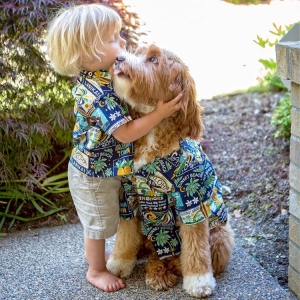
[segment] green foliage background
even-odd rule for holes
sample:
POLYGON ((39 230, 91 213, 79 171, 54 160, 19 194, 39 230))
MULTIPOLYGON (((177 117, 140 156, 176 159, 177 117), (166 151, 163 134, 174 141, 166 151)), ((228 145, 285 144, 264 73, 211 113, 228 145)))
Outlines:
MULTIPOLYGON (((262 79, 257 86, 252 87, 248 89, 248 92, 264 92, 268 91, 273 92, 285 91, 286 93, 284 97, 280 100, 273 114, 272 113, 271 124, 276 128, 275 137, 277 138, 281 137, 286 139, 290 138, 291 132, 291 123, 290 112, 291 108, 290 99, 290 93, 282 82, 277 73, 277 66, 276 62, 272 59, 267 60, 265 59, 260 59, 259 61, 264 67, 266 71, 266 75, 262 79)), ((291 28, 294 24, 287 25, 283 28, 273 23, 273 29, 269 31, 275 38, 275 40, 264 39, 261 37, 257 36, 257 40, 253 41, 261 47, 274 47, 278 43, 279 39, 285 35, 291 28)))

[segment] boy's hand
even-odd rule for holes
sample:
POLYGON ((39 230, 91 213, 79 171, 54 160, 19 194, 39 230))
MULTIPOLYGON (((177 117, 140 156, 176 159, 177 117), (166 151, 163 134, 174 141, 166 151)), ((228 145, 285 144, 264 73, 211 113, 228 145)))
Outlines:
POLYGON ((164 100, 158 100, 158 102, 154 110, 155 111, 160 114, 161 118, 164 119, 170 116, 177 111, 182 107, 182 103, 180 100, 183 94, 183 92, 180 93, 180 94, 173 99, 167 102, 164 102, 164 100))
POLYGON ((140 118, 135 119, 118 127, 112 134, 117 140, 123 143, 127 143, 132 142, 138 139, 147 134, 164 119, 170 116, 181 108, 183 104, 180 100, 183 94, 182 91, 178 96, 167 102, 162 101, 164 100, 159 100, 154 110, 151 112, 140 118))

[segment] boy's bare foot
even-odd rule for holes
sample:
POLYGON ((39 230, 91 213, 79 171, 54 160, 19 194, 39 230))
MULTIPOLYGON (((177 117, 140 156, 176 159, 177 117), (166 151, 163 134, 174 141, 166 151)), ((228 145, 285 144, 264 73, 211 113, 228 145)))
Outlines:
POLYGON ((96 271, 88 270, 86 277, 89 282, 93 285, 102 290, 106 292, 112 292, 125 288, 125 285, 121 279, 111 273, 107 270, 102 272, 96 271))

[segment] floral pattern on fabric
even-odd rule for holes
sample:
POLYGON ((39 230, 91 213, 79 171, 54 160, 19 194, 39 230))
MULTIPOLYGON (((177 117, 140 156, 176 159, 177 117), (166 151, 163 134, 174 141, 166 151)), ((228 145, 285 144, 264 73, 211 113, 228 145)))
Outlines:
POLYGON ((188 225, 192 224, 196 224, 206 219, 209 220, 210 229, 227 222, 227 213, 225 205, 222 198, 221 185, 215 173, 213 166, 199 144, 192 140, 187 139, 180 142, 180 149, 162 158, 158 157, 153 162, 146 165, 133 175, 122 178, 122 187, 120 193, 120 212, 121 218, 127 220, 136 216, 140 218, 141 222, 142 231, 153 244, 160 259, 175 255, 180 253, 180 245, 179 228, 175 227, 177 218, 183 223, 188 225))
POLYGON ((133 143, 122 143, 116 140, 111 134, 122 125, 132 120, 129 114, 127 104, 119 99, 112 88, 110 73, 103 71, 90 72, 82 71, 78 76, 76 86, 71 90, 75 100, 74 112, 76 117, 76 121, 73 132, 73 148, 70 161, 77 169, 89 176, 96 177, 106 177, 127 175, 132 173, 133 155, 133 143))

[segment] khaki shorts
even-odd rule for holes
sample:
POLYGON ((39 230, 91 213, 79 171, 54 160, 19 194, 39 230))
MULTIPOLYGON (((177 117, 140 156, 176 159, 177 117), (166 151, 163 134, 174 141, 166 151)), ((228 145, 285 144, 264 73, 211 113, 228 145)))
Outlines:
POLYGON ((72 198, 77 211, 78 216, 84 228, 84 236, 91 239, 106 239, 116 234, 119 222, 119 191, 121 184, 121 176, 100 178, 87 176, 80 171, 69 162, 68 171, 68 176, 69 186, 72 198))

